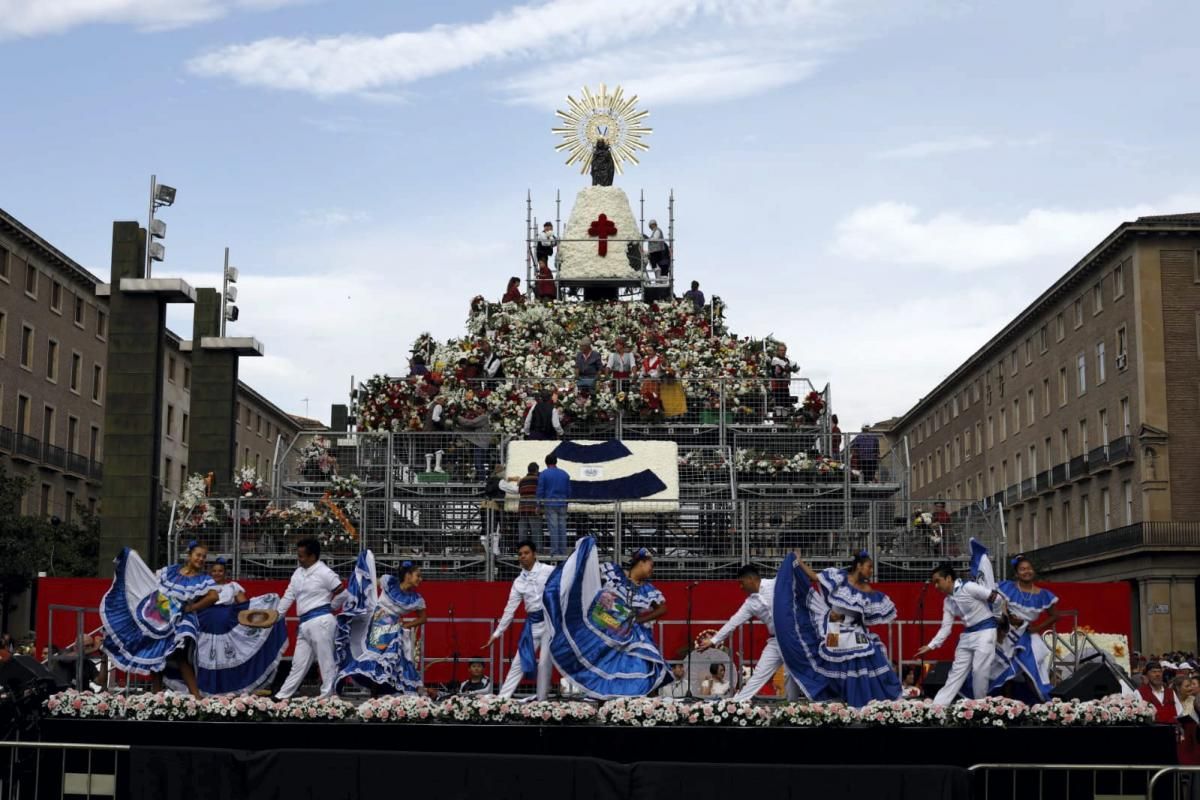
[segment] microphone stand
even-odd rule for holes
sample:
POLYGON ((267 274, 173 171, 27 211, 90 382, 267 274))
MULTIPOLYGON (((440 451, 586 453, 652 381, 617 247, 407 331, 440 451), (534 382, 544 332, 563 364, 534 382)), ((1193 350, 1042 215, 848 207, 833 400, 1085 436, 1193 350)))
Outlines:
POLYGON ((459 685, 458 678, 458 670, 460 657, 456 618, 453 604, 449 609, 449 615, 451 632, 452 662, 452 673, 450 686, 451 694, 457 694, 459 685))
POLYGON ((693 590, 701 581, 691 581, 687 586, 686 632, 687 640, 685 654, 685 665, 686 696, 691 697, 691 688, 690 684, 691 676, 691 666, 690 657, 694 648, 692 633, 693 603, 693 590))
MULTIPOLYGON (((918 634, 920 643, 923 644, 925 640, 924 635, 925 616, 924 611, 926 595, 929 583, 925 582, 919 595, 917 607, 919 621, 918 634)), ((925 654, 922 654, 919 661, 920 679, 922 691, 924 693, 925 665, 925 654)), ((903 672, 901 677, 903 681, 903 672)))

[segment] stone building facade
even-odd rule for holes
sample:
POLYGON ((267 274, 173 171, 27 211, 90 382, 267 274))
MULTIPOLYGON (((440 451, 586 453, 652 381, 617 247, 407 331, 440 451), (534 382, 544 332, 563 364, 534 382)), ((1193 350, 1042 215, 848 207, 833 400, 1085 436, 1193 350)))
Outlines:
POLYGON ((1200 565, 1200 294, 1200 213, 1141 218, 1120 226, 895 423, 890 438, 910 448, 913 494, 980 500, 1003 506, 1010 552, 1030 553, 1044 576, 1062 580, 1130 580, 1134 591, 1134 627, 1145 651, 1195 650, 1198 626, 1194 609, 1200 565))

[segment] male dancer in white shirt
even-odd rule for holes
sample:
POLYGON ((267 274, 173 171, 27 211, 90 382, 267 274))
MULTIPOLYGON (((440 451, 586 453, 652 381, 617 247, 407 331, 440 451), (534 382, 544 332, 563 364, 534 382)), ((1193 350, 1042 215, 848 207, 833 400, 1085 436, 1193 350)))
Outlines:
POLYGON ((512 697, 524 676, 537 676, 539 698, 544 699, 548 694, 552 668, 549 649, 549 625, 545 622, 542 598, 544 587, 555 567, 538 561, 536 547, 532 541, 524 540, 518 544, 517 553, 521 571, 513 582, 504 612, 495 631, 481 649, 486 650, 501 637, 511 624, 518 606, 524 603, 526 619, 518 645, 518 651, 511 662, 510 669, 498 694, 499 697, 512 697))
MULTIPOLYGON (((745 685, 732 699, 738 701, 753 699, 766 683, 771 680, 777 670, 784 662, 776 639, 772 608, 775 579, 762 579, 756 567, 752 565, 744 565, 738 570, 737 579, 747 598, 735 614, 716 634, 701 641, 698 650, 702 651, 719 644, 725 640, 739 627, 752 619, 757 619, 765 624, 770 635, 761 653, 751 676, 745 685)), ((798 697, 798 689, 789 677, 787 681, 788 698, 798 697)))
POLYGON ((315 657, 321 676, 321 697, 332 696, 338 670, 334 654, 334 645, 337 626, 334 610, 342 605, 346 597, 345 587, 336 574, 320 560, 320 542, 314 538, 304 538, 297 543, 298 566, 278 607, 279 614, 282 618, 295 601, 300 619, 290 673, 277 695, 277 699, 288 699, 293 695, 308 672, 315 657))
POLYGON ((956 617, 963 619, 964 629, 959 638, 953 663, 945 684, 936 695, 934 704, 948 705, 954 702, 969 673, 972 679, 973 699, 982 699, 988 695, 992 664, 996 653, 997 620, 991 604, 1004 595, 977 582, 958 579, 952 566, 943 563, 932 572, 932 582, 936 589, 944 594, 942 623, 932 641, 915 652, 921 656, 939 648, 948 638, 956 617))

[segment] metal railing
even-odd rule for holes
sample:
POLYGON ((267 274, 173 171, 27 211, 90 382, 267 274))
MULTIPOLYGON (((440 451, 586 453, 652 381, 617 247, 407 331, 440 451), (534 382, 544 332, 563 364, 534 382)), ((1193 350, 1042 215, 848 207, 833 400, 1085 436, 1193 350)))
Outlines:
POLYGON ((0 765, 0 775, 3 779, 0 796, 4 800, 41 800, 54 797, 123 798, 129 796, 128 778, 130 745, 13 741, 0 741, 0 747, 7 756, 8 765, 0 765))
POLYGON ((96 481, 102 479, 102 464, 71 450, 44 442, 32 436, 15 432, 8 428, 0 427, 0 450, 7 450, 14 456, 23 460, 64 471, 68 471, 96 481))
POLYGON ((1132 436, 1122 436, 1109 443, 1072 458, 1030 478, 1015 483, 996 493, 992 499, 1010 506, 1033 497, 1037 494, 1076 480, 1081 480, 1133 459, 1132 436))
POLYGON ((1048 546, 1029 553, 1041 565, 1051 566, 1085 558, 1095 558, 1140 547, 1150 547, 1171 549, 1200 547, 1200 522, 1182 522, 1140 522, 1077 539, 1048 546))
POLYGON ((1160 765, 1108 764, 1098 765, 1063 764, 1019 764, 985 763, 968 767, 973 779, 974 797, 983 800, 1017 798, 1032 800, 1101 800, 1105 798, 1150 798, 1155 775, 1173 771, 1160 765))
POLYGON ((579 536, 595 535, 601 552, 617 559, 636 548, 648 547, 656 553, 656 575, 663 579, 731 578, 742 563, 755 563, 771 569, 791 550, 799 549, 818 567, 839 565, 864 546, 874 554, 884 579, 922 578, 934 564, 947 560, 961 565, 967 563, 969 538, 982 540, 1002 563, 1006 546, 999 510, 968 501, 916 501, 806 497, 693 498, 649 504, 645 501, 569 505, 564 540, 552 542, 541 514, 521 515, 514 496, 498 499, 451 493, 441 497, 294 498, 208 498, 208 516, 177 514, 167 537, 170 550, 182 558, 181 543, 194 538, 205 542, 212 556, 230 559, 234 576, 248 578, 286 578, 295 568, 295 543, 304 536, 314 536, 323 543, 323 557, 334 569, 347 569, 362 549, 371 549, 382 568, 392 568, 405 559, 421 561, 428 578, 442 580, 504 580, 516 574, 514 554, 518 540, 532 535, 549 561, 558 560, 579 536))

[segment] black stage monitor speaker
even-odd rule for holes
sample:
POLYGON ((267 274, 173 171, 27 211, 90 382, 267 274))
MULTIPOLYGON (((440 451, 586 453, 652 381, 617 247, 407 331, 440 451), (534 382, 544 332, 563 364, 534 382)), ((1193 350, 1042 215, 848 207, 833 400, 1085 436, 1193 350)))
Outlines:
POLYGON ((1095 700, 1121 692, 1121 680, 1108 663, 1103 661, 1096 661, 1083 665, 1070 677, 1052 691, 1052 697, 1064 699, 1095 700))
POLYGON ((952 661, 938 661, 932 663, 921 684, 925 697, 932 698, 937 694, 946 683, 952 665, 952 661))
POLYGON ((7 661, 0 665, 0 685, 10 689, 15 689, 30 684, 43 684, 57 688, 65 688, 65 683, 57 680, 54 674, 44 665, 31 656, 18 654, 13 656, 7 661))

